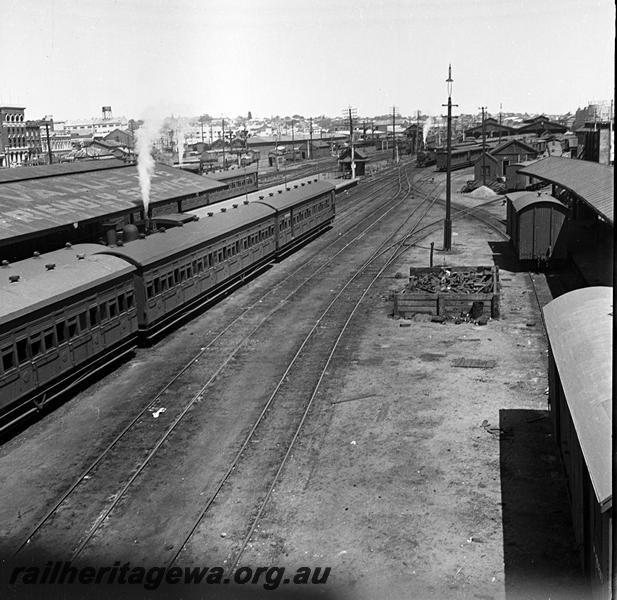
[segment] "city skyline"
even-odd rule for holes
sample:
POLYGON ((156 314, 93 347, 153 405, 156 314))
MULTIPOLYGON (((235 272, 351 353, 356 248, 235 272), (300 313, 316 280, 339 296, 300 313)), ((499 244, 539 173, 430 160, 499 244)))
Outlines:
POLYGON ((401 115, 440 114, 447 98, 446 83, 449 62, 452 66, 455 113, 476 114, 480 104, 496 115, 502 106, 504 112, 562 114, 587 105, 591 99, 611 99, 614 91, 614 5, 607 0, 523 0, 518 3, 485 0, 385 1, 377 4, 361 0, 297 2, 291 6, 279 0, 242 1, 229 5, 191 0, 72 1, 62 0, 43 4, 34 0, 8 0, 3 16, 2 55, 16 58, 4 62, 0 105, 24 106, 30 120, 52 113, 56 119, 85 118, 98 115, 103 105, 111 105, 115 116, 143 118, 149 114, 194 116, 207 113, 216 118, 248 114, 265 119, 271 115, 340 116, 347 105, 356 107, 360 116, 388 114, 394 104, 401 115))

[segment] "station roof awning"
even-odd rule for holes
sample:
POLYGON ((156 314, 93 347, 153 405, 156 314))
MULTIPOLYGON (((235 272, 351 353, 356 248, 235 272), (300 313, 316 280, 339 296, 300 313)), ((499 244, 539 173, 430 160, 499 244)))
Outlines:
POLYGON ((519 173, 541 179, 567 189, 580 198, 599 214, 613 224, 614 220, 614 209, 613 204, 614 194, 613 183, 614 179, 613 168, 594 162, 557 157, 548 157, 518 170, 519 173))
MULTIPOLYGON (((143 209, 137 166, 132 165, 118 168, 76 173, 65 173, 40 179, 30 179, 0 183, 0 243, 7 240, 77 223, 87 222, 143 209)), ((226 187, 223 183, 189 173, 161 164, 156 164, 151 180, 150 205, 163 204, 171 200, 195 196, 226 187)))
POLYGON ((552 352, 578 439, 597 499, 604 511, 612 504, 611 450, 612 408, 612 363, 613 287, 588 287, 569 292, 548 303, 543 309, 546 327, 552 352))

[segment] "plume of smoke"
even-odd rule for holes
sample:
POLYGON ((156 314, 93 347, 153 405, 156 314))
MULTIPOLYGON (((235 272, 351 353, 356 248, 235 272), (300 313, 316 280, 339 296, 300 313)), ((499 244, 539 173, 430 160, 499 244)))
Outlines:
POLYGON ((426 146, 426 142, 428 135, 428 134, 432 126, 432 121, 431 117, 428 117, 426 121, 424 122, 423 127, 423 142, 426 146))
POLYGON ((155 163, 152 153, 153 144, 157 138, 162 127, 162 123, 161 119, 151 117, 144 120, 143 125, 135 132, 136 142, 137 166, 140 188, 144 210, 144 217, 147 219, 150 198, 151 180, 154 169, 155 163))
POLYGON ((176 117, 172 116, 166 120, 166 125, 174 131, 176 140, 178 157, 178 162, 181 167, 183 164, 184 147, 188 125, 187 119, 182 117, 176 117))

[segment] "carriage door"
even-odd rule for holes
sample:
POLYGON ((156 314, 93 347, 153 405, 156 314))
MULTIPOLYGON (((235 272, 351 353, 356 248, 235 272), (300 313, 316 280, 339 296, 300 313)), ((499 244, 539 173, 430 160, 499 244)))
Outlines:
POLYGON ((538 258, 548 257, 549 253, 552 254, 551 235, 551 215, 552 211, 550 207, 542 206, 537 206, 534 210, 534 256, 538 258))

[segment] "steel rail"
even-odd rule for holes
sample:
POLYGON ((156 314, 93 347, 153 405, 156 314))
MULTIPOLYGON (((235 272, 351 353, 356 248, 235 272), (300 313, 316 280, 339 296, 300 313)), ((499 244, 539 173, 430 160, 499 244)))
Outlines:
MULTIPOLYGON (((148 410, 152 408, 169 387, 199 359, 207 349, 211 347, 230 329, 266 297, 307 266, 305 262, 264 294, 248 307, 213 338, 210 342, 185 364, 179 372, 159 390, 155 396, 114 438, 103 450, 82 472, 30 531, 26 538, 14 552, 14 556, 20 553, 67 499, 84 480, 87 475, 92 472, 148 410)), ((259 327, 292 296, 309 281, 325 268, 350 245, 365 235, 367 231, 378 223, 402 201, 389 207, 379 218, 370 215, 348 229, 354 230, 365 221, 372 217, 371 224, 359 234, 347 243, 323 265, 315 271, 281 301, 277 305, 252 331, 242 339, 233 352, 224 362, 210 379, 204 388, 208 386, 259 327)), ((174 423, 154 447, 138 471, 115 497, 114 503, 110 510, 105 511, 106 517, 138 475, 142 471, 163 442, 203 392, 199 391, 191 400, 174 423)), ((89 540, 104 518, 99 517, 95 523, 97 527, 89 533, 89 540)), ((78 547, 79 551, 74 556, 80 553, 85 545, 82 541, 78 547)), ((310 257, 309 262, 324 251, 322 250, 310 257)), ((338 238, 331 243, 327 245, 326 249, 338 242, 338 238)), ((396 193, 394 203, 402 188, 399 181, 399 191, 396 193)))

